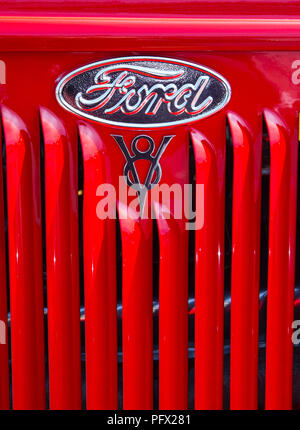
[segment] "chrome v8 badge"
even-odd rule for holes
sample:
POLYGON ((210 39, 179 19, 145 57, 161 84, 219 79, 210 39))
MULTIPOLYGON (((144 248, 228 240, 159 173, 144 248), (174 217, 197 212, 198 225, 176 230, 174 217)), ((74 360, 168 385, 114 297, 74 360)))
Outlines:
POLYGON ((77 115, 98 122, 122 127, 141 128, 153 128, 176 125, 192 122, 211 115, 224 107, 229 101, 231 93, 229 82, 217 73, 203 66, 178 60, 158 57, 126 57, 102 61, 90 64, 75 70, 59 81, 56 90, 56 96, 59 103, 66 109, 77 115))

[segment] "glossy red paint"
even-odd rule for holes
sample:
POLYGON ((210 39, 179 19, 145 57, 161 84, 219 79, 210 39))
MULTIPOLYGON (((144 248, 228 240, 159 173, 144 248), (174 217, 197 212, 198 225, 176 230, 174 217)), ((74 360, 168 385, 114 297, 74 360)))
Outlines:
POLYGON ((86 344, 86 381, 87 409, 117 409, 117 326, 116 303, 116 231, 115 220, 102 220, 97 217, 96 210, 99 199, 96 194, 100 184, 112 182, 112 168, 110 159, 107 154, 107 148, 105 142, 91 124, 79 123, 79 134, 82 146, 84 170, 84 189, 83 228, 84 252, 84 271, 85 305, 86 317, 85 322, 86 344))
POLYGON ((292 409, 292 378, 293 356, 293 345, 291 341, 294 304, 295 239, 297 198, 297 178, 298 136, 297 130, 298 118, 296 113, 290 115, 283 120, 274 111, 267 109, 264 114, 270 140, 270 153, 271 157, 270 178, 269 250, 268 279, 267 332, 266 359, 266 409, 292 409))
POLYGON ((30 17, 10 17, 0 16, 0 40, 3 52, 20 51, 20 33, 22 37, 22 51, 45 51, 58 52, 65 51, 84 52, 88 51, 99 52, 120 51, 120 47, 124 45, 122 53, 136 51, 138 46, 140 52, 175 52, 195 50, 199 52, 204 51, 264 51, 295 51, 299 49, 300 37, 299 33, 300 19, 275 19, 249 18, 245 19, 228 17, 227 19, 213 18, 192 18, 187 15, 183 17, 170 18, 152 17, 124 17, 120 18, 99 16, 95 17, 61 17, 54 19, 50 16, 41 16, 34 19, 30 17))
MULTIPOLYGON (((122 134, 129 149, 133 138, 139 134, 151 135, 157 148, 165 134, 160 130, 150 131, 120 130, 95 124, 92 129, 97 129, 99 138, 102 143, 87 157, 86 139, 81 130, 90 127, 79 124, 80 136, 83 148, 85 183, 89 185, 90 193, 84 192, 84 213, 88 220, 88 231, 91 236, 90 242, 84 242, 87 250, 95 246, 95 237, 99 237, 92 226, 92 220, 96 217, 95 208, 101 199, 95 195, 95 190, 102 182, 115 184, 122 243, 122 251, 123 337, 123 408, 128 409, 152 409, 153 396, 152 325, 152 224, 151 219, 135 220, 131 215, 130 204, 136 196, 128 196, 127 204, 119 193, 119 178, 122 174, 126 160, 111 134, 122 134), (95 180, 90 179, 92 168, 87 163, 88 157, 99 173, 97 187, 95 180), (129 218, 123 219, 125 210, 129 210, 129 218), (87 206, 91 207, 87 216, 87 206)), ((187 409, 188 378, 187 368, 188 350, 188 329, 187 325, 188 311, 187 294, 188 236, 183 220, 158 220, 160 252, 159 295, 160 306, 159 327, 160 349, 159 354, 160 358, 159 369, 160 374, 159 399, 161 409, 187 409)), ((179 132, 175 129, 168 129, 168 135, 176 135, 166 149, 160 161, 162 172, 162 182, 170 184, 177 183, 182 192, 183 184, 188 182, 188 137, 184 127, 179 132), (173 171, 173 162, 178 168, 173 171), (170 165, 169 159, 174 160, 170 165)), ((112 276, 116 269, 112 266, 115 262, 113 254, 109 256, 102 240, 103 252, 107 252, 102 258, 104 266, 100 277, 105 276, 105 270, 112 276)), ((137 167, 141 181, 145 178, 149 168, 148 161, 139 160, 137 167)), ((158 213, 166 208, 160 207, 159 200, 154 200, 154 210, 158 213)), ((102 298, 112 289, 103 285, 102 294, 98 296, 102 298)), ((112 230, 108 236, 111 241, 109 246, 115 246, 112 230)), ((112 220, 97 221, 107 228, 112 220)), ((174 198, 171 194, 170 208, 165 209, 173 211, 174 198)), ((103 312, 108 312, 109 305, 102 303, 103 312)), ((103 324, 103 330, 107 333, 108 329, 103 324)), ((98 286, 104 280, 99 277, 98 286)), ((95 300, 95 291, 90 298, 95 300)), ((86 318, 88 318, 88 307, 86 307, 86 318)), ((150 216, 150 207, 147 215, 150 216)))
POLYGON ((43 298, 41 227, 40 198, 40 173, 38 147, 33 145, 25 124, 17 114, 6 107, 2 107, 2 117, 6 151, 7 173, 7 201, 8 223, 10 291, 11 315, 11 343, 12 365, 13 395, 13 408, 18 409, 43 409, 45 405, 45 372, 44 349, 43 298))
POLYGON ((0 356, 0 409, 8 410, 10 405, 9 394, 9 363, 8 340, 8 332, 7 325, 8 321, 7 314, 7 292, 6 269, 6 260, 5 233, 4 210, 3 180, 2 169, 3 164, 2 162, 2 152, 0 158, 0 259, 1 263, 0 268, 0 311, 1 329, 0 356), (3 329, 5 339, 3 339, 3 329))
MULTIPOLYGON (((165 410, 182 410, 187 409, 188 403, 188 292, 187 286, 188 278, 188 235, 184 228, 184 223, 174 219, 166 220, 158 219, 160 261, 159 286, 159 399, 159 408, 165 410)), ((160 209, 156 206, 157 216, 160 209)))
MULTIPOLYGON (((44 2, 32 20, 33 6, 22 1, 9 17, 12 3, 3 3, 0 21, 1 60, 6 64, 6 83, 0 91, 2 111, 7 160, 8 224, 12 338, 13 408, 41 408, 45 406, 42 282, 39 157, 39 105, 52 112, 44 136, 48 158, 47 176, 52 175, 53 183, 47 187, 59 200, 58 207, 52 199, 46 213, 55 210, 56 227, 64 226, 64 234, 52 238, 48 214, 47 254, 51 264, 53 253, 65 249, 66 272, 53 265, 48 268, 49 320, 56 303, 61 304, 74 292, 74 303, 66 302, 70 314, 61 313, 66 324, 73 320, 76 304, 78 271, 72 262, 77 259, 76 238, 71 237, 77 221, 76 212, 69 209, 72 223, 64 218, 68 199, 77 193, 76 176, 71 167, 76 165, 78 130, 83 152, 84 176, 84 277, 86 321, 86 374, 87 408, 92 409, 114 409, 118 407, 117 392, 116 259, 115 220, 99 220, 95 214, 99 198, 96 194, 97 187, 104 182, 114 183, 122 172, 125 160, 110 134, 122 134, 128 144, 140 131, 118 129, 80 120, 60 107, 55 99, 55 83, 66 73, 91 62, 122 56, 150 54, 194 62, 210 67, 223 75, 232 86, 232 97, 225 109, 188 127, 148 131, 157 143, 165 133, 176 135, 161 158, 164 183, 189 183, 189 134, 194 145, 197 182, 205 185, 205 227, 196 233, 196 307, 195 408, 222 409, 223 361, 223 315, 225 156, 226 139, 225 122, 228 114, 234 150, 234 198, 233 207, 231 408, 257 408, 256 381, 257 377, 258 231, 259 220, 261 127, 264 108, 271 146, 269 296, 268 311, 266 408, 291 408, 292 346, 290 340, 291 329, 295 238, 295 208, 299 83, 293 79, 295 61, 299 60, 300 32, 299 5, 279 2, 256 2, 252 14, 244 15, 246 4, 250 9, 250 2, 189 2, 190 8, 183 2, 146 2, 142 4, 132 0, 130 6, 118 1, 119 17, 114 16, 114 7, 101 4, 103 11, 94 2, 86 1, 86 12, 82 12, 82 2, 64 2, 64 11, 58 12, 56 2, 44 2), (52 295, 55 277, 76 281, 56 296, 52 295), (56 144, 55 164, 50 158, 51 135, 56 144), (278 19, 284 8, 287 19, 278 19), (54 175, 58 168, 63 181, 54 175)), ((151 354, 151 266, 152 222, 127 222, 121 223, 123 254, 124 408, 148 408, 152 407, 151 354)), ((185 409, 188 401, 187 380, 187 289, 188 239, 183 221, 170 219, 158 222, 160 249, 160 409, 185 409)), ((68 357, 78 337, 77 320, 74 316, 74 332, 63 347, 68 357)), ((69 395, 64 400, 50 388, 51 407, 71 399, 71 386, 63 387, 69 395)), ((55 347, 52 336, 59 325, 58 314, 54 313, 49 333, 50 357, 55 347)), ((64 368, 68 362, 62 357, 58 363, 50 364, 50 374, 64 368)), ((78 380, 73 379, 74 398, 72 406, 79 407, 78 380)), ((77 373, 78 362, 74 353, 74 367, 65 378, 77 373)), ((0 217, 0 232, 5 230, 0 217)), ((41 123, 45 127, 45 109, 41 123)))
MULTIPOLYGON (((176 210, 174 203, 175 198, 171 193, 170 205, 162 204, 161 199, 154 201, 153 205, 156 216, 159 236, 159 409, 186 409, 188 405, 188 232, 185 225, 186 219, 184 209, 184 199, 182 198, 181 208, 183 219, 175 219, 176 210)), ((160 161, 163 173, 161 183, 171 185, 176 183, 184 196, 184 185, 189 183, 188 137, 185 127, 168 130, 168 135, 175 135, 166 149, 160 161), (174 164, 178 169, 173 169, 174 164)), ((157 137, 156 141, 161 141, 161 137, 157 137)), ((157 135, 163 135, 160 130, 157 135)), ((176 205, 178 210, 180 205, 176 205)))
POLYGON ((62 16, 66 15, 75 16, 82 16, 113 15, 118 17, 131 15, 144 16, 159 16, 178 17, 183 15, 200 16, 235 16, 239 17, 246 16, 281 17, 295 16, 299 14, 299 5, 298 1, 293 0, 285 4, 283 9, 281 0, 217 0, 213 2, 210 0, 177 0, 144 0, 142 4, 139 0, 116 0, 112 3, 105 0, 87 0, 82 5, 82 0, 66 0, 62 9, 59 0, 45 0, 39 3, 39 7, 33 2, 29 0, 19 0, 16 2, 13 0, 3 0, 1 4, 1 9, 3 14, 13 16, 36 16, 40 15, 57 16, 62 16))
POLYGON ((78 198, 76 190, 77 186, 77 160, 71 146, 66 130, 61 121, 48 109, 42 108, 40 113, 44 140, 45 154, 45 208, 46 230, 47 280, 48 328, 50 409, 81 409, 81 358, 80 351, 79 276, 78 269, 79 265, 78 250, 78 198))
POLYGON ((225 128, 225 122, 223 118, 222 124, 214 128, 214 136, 210 136, 209 129, 207 132, 212 140, 210 140, 198 130, 194 128, 191 133, 196 165, 196 184, 204 184, 204 202, 196 201, 197 207, 204 206, 204 227, 196 231, 195 246, 196 275, 195 280, 195 409, 222 409, 223 405, 223 325, 224 303, 224 203, 225 181, 224 175, 225 163, 225 145, 223 145, 222 152, 218 155, 214 145, 224 140, 225 128))
POLYGON ((260 247, 260 212, 261 190, 261 170, 262 136, 261 130, 250 131, 249 127, 239 115, 229 112, 228 117, 233 143, 233 198, 232 221, 232 252, 231 275, 231 373, 230 388, 231 392, 230 403, 231 409, 256 409, 258 402, 258 328, 259 306, 259 269, 260 247))
POLYGON ((153 268, 152 261, 153 252, 152 245, 152 220, 136 220, 131 217, 130 210, 127 219, 122 219, 124 208, 124 202, 119 202, 118 207, 122 240, 123 286, 123 311, 122 315, 123 331, 122 341, 123 345, 123 405, 124 409, 153 409, 153 313, 152 309, 153 297, 152 289, 153 283, 152 272, 153 268))

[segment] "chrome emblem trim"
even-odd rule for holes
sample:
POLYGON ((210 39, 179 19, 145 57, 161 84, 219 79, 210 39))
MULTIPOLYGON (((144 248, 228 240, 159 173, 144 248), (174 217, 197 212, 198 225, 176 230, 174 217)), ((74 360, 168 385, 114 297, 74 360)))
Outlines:
POLYGON ((163 136, 163 138, 155 154, 155 145, 154 140, 149 136, 144 134, 133 137, 131 144, 131 150, 133 155, 131 155, 125 143, 123 135, 111 135, 119 146, 126 160, 123 171, 124 177, 126 177, 127 185, 137 191, 140 204, 141 215, 143 213, 147 192, 160 182, 162 174, 161 166, 159 162, 162 155, 168 145, 174 136, 174 135, 163 136), (144 184, 142 184, 135 166, 135 162, 139 160, 146 160, 150 162, 150 166, 144 184), (149 146, 145 151, 141 151, 138 147, 138 142, 142 139, 146 140, 149 146), (129 177, 131 173, 133 180, 129 177))
POLYGON ((161 57, 138 56, 118 58, 88 64, 73 71, 60 80, 56 88, 56 97, 61 106, 73 113, 80 116, 98 122, 123 127, 151 129, 152 128, 171 126, 193 122, 211 115, 223 108, 231 98, 231 89, 228 81, 216 72, 204 66, 179 60, 161 57))

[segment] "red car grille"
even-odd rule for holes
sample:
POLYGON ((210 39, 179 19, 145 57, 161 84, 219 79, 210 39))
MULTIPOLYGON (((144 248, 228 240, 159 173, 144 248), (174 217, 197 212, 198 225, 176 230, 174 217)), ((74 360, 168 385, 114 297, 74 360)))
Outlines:
MULTIPOLYGON (((2 107, 3 132, 6 149, 7 205, 9 251, 9 277, 11 308, 13 402, 14 408, 43 408, 45 404, 45 372, 42 283, 42 241, 41 228, 39 156, 35 152, 25 124, 15 112, 2 107)), ((53 408, 81 408, 81 385, 78 248, 77 160, 72 152, 69 138, 62 122, 48 110, 41 109, 41 119, 45 156, 45 198, 50 404, 53 408)), ((231 408, 255 408, 257 404, 259 275, 261 170, 261 144, 254 149, 251 143, 251 132, 239 115, 230 113, 228 119, 232 135, 234 165, 233 174, 231 352, 231 408)), ((291 330, 293 318, 297 156, 297 145, 291 145, 291 136, 295 137, 296 124, 289 128, 275 112, 265 111, 264 115, 270 142, 270 196, 268 305, 266 363, 266 408, 289 408, 292 400, 292 355, 291 330)), ((95 186, 108 180, 102 176, 109 169, 97 168, 110 160, 101 150, 101 141, 90 125, 82 124, 78 129, 83 151, 85 201, 83 211, 86 325, 86 375, 88 408, 117 408, 116 241, 115 220, 106 220, 100 223, 94 215, 95 186)), ((152 221, 137 223, 121 219, 123 259, 123 304, 124 406, 128 409, 152 409, 153 394, 152 331, 152 221)), ((195 408, 222 408, 223 380, 223 274, 218 268, 218 244, 224 233, 224 222, 219 231, 212 222, 196 233, 195 408)), ((160 402, 162 408, 185 409, 187 404, 187 290, 183 288, 172 296, 171 287, 185 283, 187 271, 187 235, 176 232, 176 228, 169 228, 168 235, 159 225, 160 255, 160 327, 165 338, 160 339, 160 402)), ((217 159, 212 146, 198 130, 191 133, 196 162, 196 182, 205 184, 205 210, 209 214, 218 210, 216 205, 223 203, 216 179, 217 159)), ((1 407, 9 407, 8 348, 1 348, 1 407)), ((6 273, 2 263, 1 278, 1 319, 6 320, 6 273)), ((3 194, 1 190, 1 257, 5 260, 3 194)))
MULTIPOLYGON (((190 126, 179 127, 161 162, 166 181, 172 183, 175 177, 183 183, 189 179, 193 163, 195 168, 195 183, 204 185, 204 226, 192 234, 185 230, 182 220, 136 220, 130 217, 121 219, 122 205, 118 206, 122 259, 122 351, 123 409, 153 409, 153 284, 159 291, 159 394, 159 409, 187 409, 189 400, 188 379, 189 316, 188 301, 189 272, 194 272, 195 324, 194 405, 196 409, 223 409, 224 369, 224 294, 225 206, 232 214, 230 245, 231 268, 230 408, 235 409, 254 409, 258 407, 259 297, 261 262, 267 261, 268 288, 265 387, 265 407, 269 409, 288 409, 292 407, 293 377, 293 344, 291 340, 294 316, 298 151, 298 112, 300 108, 297 91, 286 71, 298 55, 291 52, 270 53, 252 52, 257 41, 252 34, 243 53, 233 25, 230 48, 237 52, 226 52, 222 39, 217 40, 218 51, 211 51, 216 35, 208 22, 211 33, 206 53, 188 51, 190 39, 178 38, 182 51, 164 55, 199 62, 222 72, 232 87, 232 99, 225 109, 190 126), (270 154, 268 200, 268 245, 261 241, 262 153, 268 143, 270 154), (153 242, 153 224, 157 225, 159 265, 155 274, 153 258, 156 246, 153 242), (232 176, 232 205, 226 192, 226 175, 232 176), (233 167, 226 161, 226 146, 233 149, 233 167), (264 75, 265 67, 274 70, 274 78, 264 75), (268 248, 266 259, 261 260, 261 250, 264 245, 268 248), (190 240, 195 240, 194 256, 191 256, 190 240)), ((41 51, 32 53, 3 53, 3 59, 7 65, 7 83, 1 95, 2 143, 5 152, 0 174, 0 219, 0 320, 7 322, 6 285, 9 291, 11 352, 7 342, 0 346, 0 408, 41 409, 46 408, 46 392, 52 409, 81 409, 84 390, 88 409, 118 409, 119 401, 117 298, 118 268, 117 260, 118 242, 116 220, 99 220, 95 214, 99 198, 95 191, 100 183, 110 183, 125 164, 118 147, 107 143, 112 128, 77 118, 60 107, 55 98, 55 80, 76 67, 98 59, 117 57, 120 39, 111 35, 110 54, 90 52, 82 39, 76 53, 53 52, 53 39, 45 37, 41 40, 50 49, 45 55, 35 36, 31 47, 25 20, 26 46, 41 51), (78 208, 78 140, 82 151, 82 164, 84 175, 83 208, 78 208), (79 269, 82 260, 84 276, 84 308, 85 343, 82 351, 80 323, 80 293, 83 282, 79 269), (43 259, 45 268, 47 291, 47 331, 44 330, 43 259), (20 83, 19 67, 29 61, 30 65, 24 69, 20 83), (85 372, 81 367, 81 353, 85 353, 85 372), (49 369, 49 388, 45 372, 46 362, 49 369), (10 378, 12 382, 12 406, 10 400, 10 378)), ((151 29, 147 27, 144 49, 160 55, 158 41, 152 42, 151 29)), ((170 22, 167 27, 164 50, 174 51, 174 36, 170 22)), ((264 41, 257 36, 259 48, 269 50, 267 42, 277 28, 273 22, 264 41)), ((96 22, 88 30, 97 32, 92 39, 94 49, 99 40, 96 22)), ((297 21, 290 29, 296 47, 297 21)), ((129 49, 136 54, 136 35, 132 33, 134 37, 129 49)), ((284 37, 279 43, 281 51, 287 47, 284 37)), ((184 33, 189 23, 184 21, 180 30, 184 33)), ((11 50, 16 50, 16 40, 12 38, 11 50)), ((143 23, 139 22, 136 30, 143 32, 143 23)), ((67 25, 77 26, 76 19, 67 25)), ((189 49, 198 49, 195 42, 189 49)))

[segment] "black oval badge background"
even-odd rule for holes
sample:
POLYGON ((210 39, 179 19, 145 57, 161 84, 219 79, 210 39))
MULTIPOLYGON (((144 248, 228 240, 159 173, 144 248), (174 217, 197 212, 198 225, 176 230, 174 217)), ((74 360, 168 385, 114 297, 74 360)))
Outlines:
MULTIPOLYGON (((59 102, 64 108, 80 116, 99 122, 123 127, 144 128, 150 128, 175 125, 196 121, 213 114, 221 109, 228 103, 231 93, 230 86, 226 80, 217 73, 206 67, 173 59, 156 57, 126 57, 102 61, 84 66, 71 72, 60 81, 56 89, 56 95, 59 102), (105 110, 117 105, 126 94, 116 90, 111 98, 102 108, 99 104, 91 102, 86 111, 78 99, 78 93, 82 94, 86 100, 92 100, 103 94, 103 90, 92 91, 90 94, 86 94, 87 89, 95 85, 95 76, 111 65, 118 68, 108 74, 109 84, 115 81, 121 73, 128 72, 127 77, 134 76, 135 84, 129 87, 128 91, 133 88, 137 90, 146 84, 149 89, 156 85, 155 90, 157 94, 156 102, 167 92, 161 86, 175 85, 178 89, 189 84, 195 85, 197 81, 207 78, 207 82, 197 102, 198 107, 206 99, 212 96, 212 100, 208 107, 198 114, 191 114, 185 111, 177 114, 171 113, 167 103, 161 103, 155 114, 148 114, 144 113, 150 105, 151 99, 146 103, 143 109, 136 113, 123 113, 120 109, 112 113, 105 113, 105 110), (144 69, 153 70, 153 74, 144 72, 144 69)), ((193 95, 187 98, 188 102, 185 107, 192 113, 191 103, 197 91, 193 95)), ((138 96, 134 95, 129 102, 133 104, 138 101, 138 96)), ((143 100, 147 96, 144 90, 140 93, 145 94, 143 100)), ((97 83, 104 81, 100 73, 101 79, 97 83)), ((174 113, 174 104, 170 109, 174 113)), ((183 95, 180 102, 184 102, 183 95)), ((126 111, 124 103, 121 104, 126 111)))

